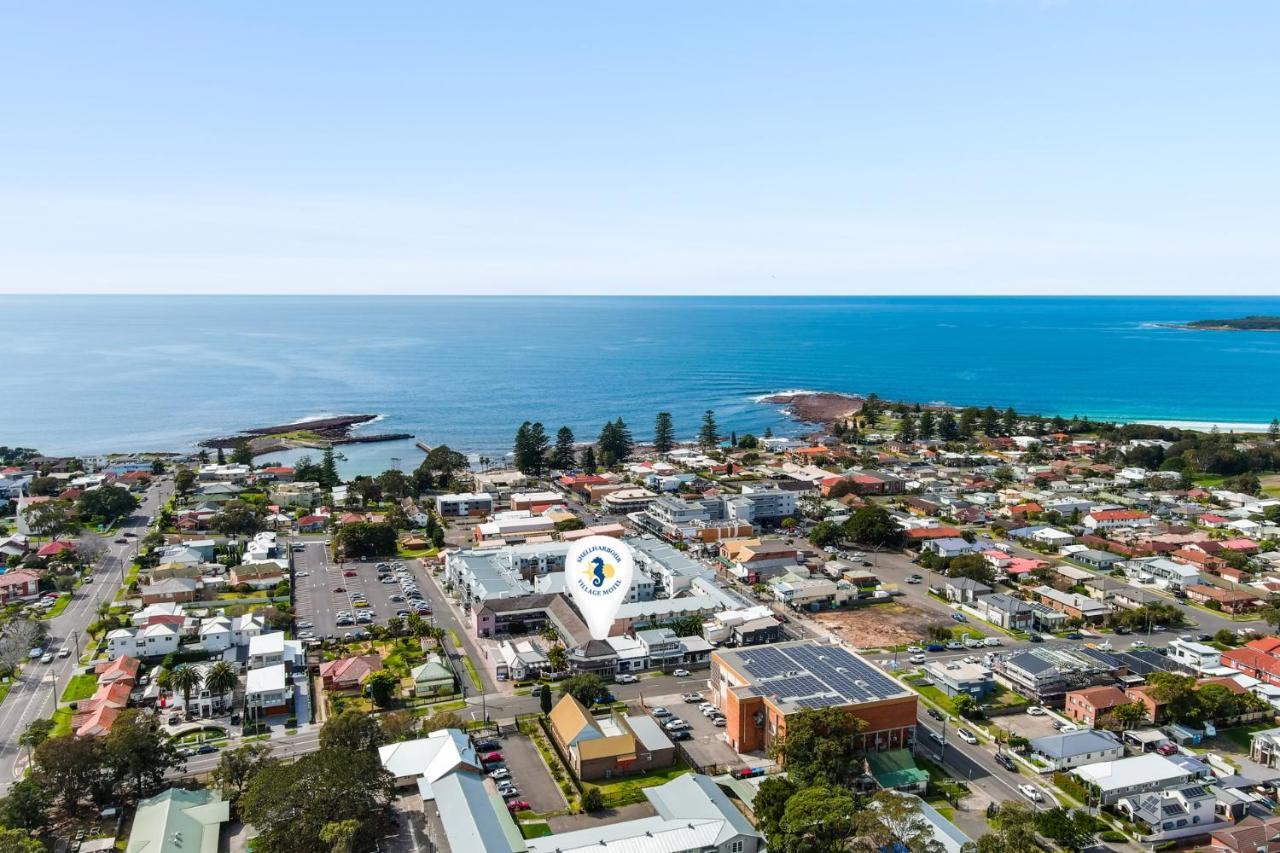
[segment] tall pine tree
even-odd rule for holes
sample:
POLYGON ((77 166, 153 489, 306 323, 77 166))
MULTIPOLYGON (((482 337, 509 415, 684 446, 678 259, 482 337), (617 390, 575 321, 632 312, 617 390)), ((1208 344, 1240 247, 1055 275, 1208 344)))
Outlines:
POLYGON ((653 445, 656 452, 660 454, 669 453, 674 447, 675 441, 673 424, 671 414, 664 411, 657 414, 655 421, 653 445))
POLYGON ((713 409, 707 409, 704 413, 699 431, 698 441, 700 446, 705 450, 709 450, 715 448, 719 441, 718 428, 713 409))
POLYGON ((572 430, 567 425, 561 427, 558 431, 555 444, 550 460, 550 467, 557 470, 566 471, 574 467, 575 461, 575 439, 572 430))

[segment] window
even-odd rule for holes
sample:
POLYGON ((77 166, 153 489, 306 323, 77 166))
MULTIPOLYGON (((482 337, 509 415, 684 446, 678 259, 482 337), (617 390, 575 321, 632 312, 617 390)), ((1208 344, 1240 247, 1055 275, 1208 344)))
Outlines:
POLYGON ((744 842, 741 840, 734 840, 730 846, 730 853, 743 853, 744 847, 744 842))

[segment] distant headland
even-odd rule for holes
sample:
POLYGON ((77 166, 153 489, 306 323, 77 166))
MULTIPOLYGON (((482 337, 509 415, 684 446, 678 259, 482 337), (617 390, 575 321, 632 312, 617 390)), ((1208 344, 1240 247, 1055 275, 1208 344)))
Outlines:
POLYGON ((1268 315, 1250 315, 1245 317, 1230 319, 1214 319, 1198 320, 1184 323, 1166 324, 1168 327, 1197 330, 1247 331, 1280 331, 1280 316, 1268 315))
POLYGON ((274 426, 246 429, 240 435, 211 438, 200 442, 200 446, 210 448, 232 448, 242 442, 247 442, 254 455, 301 447, 307 447, 320 449, 337 445, 399 440, 413 437, 408 433, 375 434, 355 436, 350 433, 355 427, 376 420, 378 416, 370 414, 358 414, 314 419, 274 426))

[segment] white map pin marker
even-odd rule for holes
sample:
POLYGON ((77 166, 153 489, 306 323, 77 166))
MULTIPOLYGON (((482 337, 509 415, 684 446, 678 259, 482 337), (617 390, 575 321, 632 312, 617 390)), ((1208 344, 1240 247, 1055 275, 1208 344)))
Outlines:
POLYGON ((594 639, 603 640, 608 637, 616 614, 628 594, 634 570, 634 560, 629 546, 617 539, 604 536, 590 536, 573 543, 566 556, 566 584, 594 639))

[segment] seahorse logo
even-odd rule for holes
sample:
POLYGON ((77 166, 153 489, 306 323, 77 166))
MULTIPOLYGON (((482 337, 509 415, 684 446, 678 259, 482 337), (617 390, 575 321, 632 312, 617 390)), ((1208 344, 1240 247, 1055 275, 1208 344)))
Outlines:
POLYGON ((585 570, 585 574, 590 578, 591 585, 596 588, 602 588, 606 581, 614 575, 614 567, 611 563, 606 563, 602 557, 597 556, 590 559, 590 567, 585 570))

